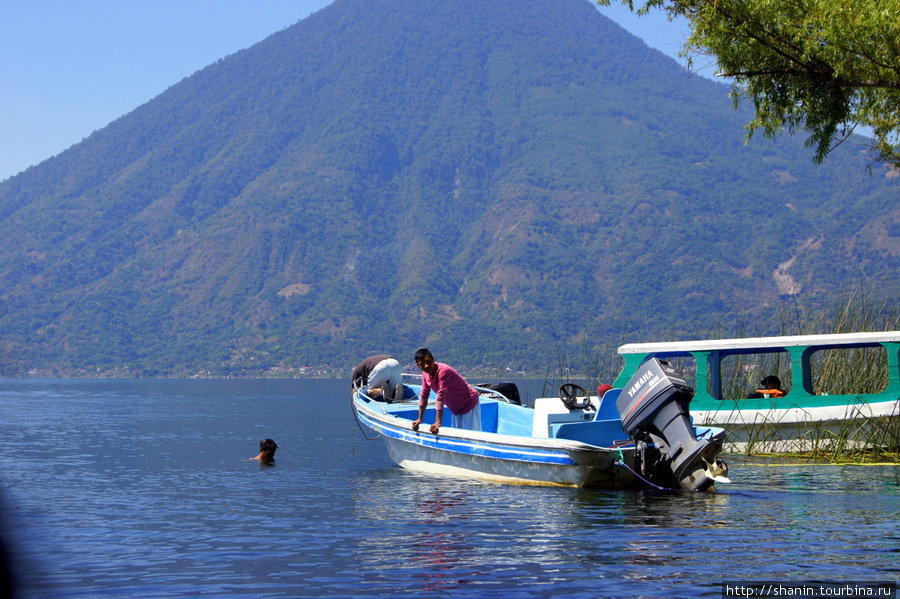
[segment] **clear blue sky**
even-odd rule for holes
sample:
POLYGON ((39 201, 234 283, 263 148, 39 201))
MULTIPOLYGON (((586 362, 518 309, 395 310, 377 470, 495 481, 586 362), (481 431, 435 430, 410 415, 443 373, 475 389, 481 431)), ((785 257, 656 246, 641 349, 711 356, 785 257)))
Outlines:
MULTIPOLYGON (((225 56, 244 49, 330 4, 332 0, 1 0, 0 22, 0 181, 61 152, 159 94, 186 77, 225 56)), ((659 13, 639 19, 619 5, 599 10, 651 45, 674 58, 687 31, 685 23, 671 24, 659 13)))

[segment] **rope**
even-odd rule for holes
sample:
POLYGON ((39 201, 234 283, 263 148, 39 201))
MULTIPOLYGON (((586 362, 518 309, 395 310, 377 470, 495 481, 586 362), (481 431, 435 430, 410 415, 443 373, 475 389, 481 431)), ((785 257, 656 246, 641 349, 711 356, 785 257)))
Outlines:
POLYGON ((653 483, 642 476, 628 465, 625 461, 624 455, 620 447, 618 450, 619 458, 614 464, 625 467, 628 470, 635 476, 650 486, 656 488, 657 490, 676 491, 679 489, 676 489, 660 486, 653 483))
POLYGON ((355 392, 352 392, 350 398, 351 410, 354 415, 357 424, 364 438, 369 441, 376 440, 381 436, 381 433, 377 433, 376 437, 368 437, 365 430, 362 425, 359 419, 357 410, 354 402, 354 398, 355 392))

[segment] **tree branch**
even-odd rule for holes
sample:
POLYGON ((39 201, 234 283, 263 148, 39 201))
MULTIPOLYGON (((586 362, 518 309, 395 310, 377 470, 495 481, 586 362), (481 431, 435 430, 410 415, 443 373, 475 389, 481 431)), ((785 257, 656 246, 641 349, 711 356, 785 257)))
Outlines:
POLYGON ((861 88, 896 89, 900 89, 900 81, 882 80, 850 80, 819 75, 816 71, 804 70, 780 69, 773 70, 747 71, 715 73, 717 77, 751 77, 762 76, 795 75, 813 76, 814 78, 838 87, 861 88))

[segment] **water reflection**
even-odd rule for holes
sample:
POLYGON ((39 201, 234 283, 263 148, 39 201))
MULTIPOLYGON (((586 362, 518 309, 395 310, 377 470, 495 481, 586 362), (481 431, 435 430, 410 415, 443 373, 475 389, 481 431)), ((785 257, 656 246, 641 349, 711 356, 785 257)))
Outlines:
POLYGON ((465 491, 419 485, 413 497, 416 517, 411 523, 411 565, 421 568, 422 590, 428 590, 455 588, 466 581, 454 575, 453 570, 472 563, 473 545, 467 541, 465 530, 468 519, 466 514, 467 502, 472 500, 472 494, 465 491))
MULTIPOLYGON (((413 475, 399 470, 386 470, 359 486, 358 502, 360 517, 378 526, 359 543, 360 556, 367 568, 376 569, 384 565, 384 552, 375 549, 388 547, 400 570, 422 581, 425 589, 481 584, 483 573, 490 572, 492 580, 519 578, 534 586, 552 585, 581 588, 586 578, 610 588, 634 584, 654 584, 660 596, 681 594, 691 580, 691 596, 719 596, 716 580, 746 579, 747 575, 778 578, 815 575, 824 580, 837 575, 884 576, 898 568, 885 552, 896 552, 898 533, 884 515, 900 507, 899 495, 860 489, 857 470, 848 473, 836 467, 772 472, 769 466, 747 465, 752 477, 763 484, 733 485, 721 493, 599 491, 507 486, 413 475), (842 498, 856 492, 864 501, 849 507, 828 498, 843 489, 842 498), (370 505, 391 506, 406 505, 405 509, 369 511, 370 505), (385 525, 397 527, 387 534, 385 525)), ((896 469, 888 469, 876 487, 894 489, 896 469)))
POLYGON ((900 506, 900 467, 840 467, 730 460, 734 482, 717 494, 585 490, 504 485, 416 475, 391 465, 382 442, 362 442, 347 403, 345 381, 290 391, 298 382, 247 381, 226 383, 155 381, 50 383, 0 380, 0 469, 16 519, 9 530, 24 531, 15 545, 35 583, 33 597, 196 597, 392 596, 409 592, 425 597, 659 596, 720 596, 717 580, 803 578, 876 580, 897 578, 900 537, 895 522, 900 506), (260 467, 249 459, 248 447, 269 436, 278 440, 278 468, 260 467))
POLYGON ((629 579, 647 575, 646 568, 662 569, 669 575, 672 563, 708 553, 694 532, 673 543, 673 528, 681 537, 688 528, 727 527, 728 496, 709 494, 647 494, 615 491, 605 492, 537 487, 519 487, 422 476, 397 470, 381 472, 374 480, 360 481, 357 515, 377 526, 359 540, 360 557, 366 569, 383 567, 388 553, 399 571, 421 582, 422 589, 452 588, 464 584, 480 584, 488 571, 495 581, 498 577, 523 578, 536 586, 576 582, 587 574, 593 579, 629 579))
POLYGON ((573 495, 573 504, 577 507, 576 513, 583 518, 583 526, 598 525, 609 525, 612 518, 618 526, 644 526, 670 528, 724 528, 732 525, 729 519, 729 506, 730 496, 722 493, 694 493, 675 491, 646 491, 642 492, 620 491, 605 492, 578 490, 573 495), (597 514, 601 518, 596 522, 592 521, 597 514))

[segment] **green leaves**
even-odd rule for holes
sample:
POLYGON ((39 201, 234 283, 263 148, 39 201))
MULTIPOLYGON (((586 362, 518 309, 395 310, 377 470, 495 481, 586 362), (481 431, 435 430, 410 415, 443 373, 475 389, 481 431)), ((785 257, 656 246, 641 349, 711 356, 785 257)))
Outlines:
POLYGON ((874 148, 878 158, 900 166, 900 2, 876 0, 648 0, 639 10, 661 9, 673 16, 684 16, 690 20, 692 31, 683 52, 690 59, 712 56, 718 63, 720 74, 732 80, 732 94, 737 105, 742 97, 751 99, 756 111, 755 117, 748 125, 749 135, 760 129, 766 137, 773 137, 785 130, 793 134, 803 129, 810 134, 806 144, 815 150, 814 161, 820 162, 857 127, 863 126, 874 132, 874 148))

